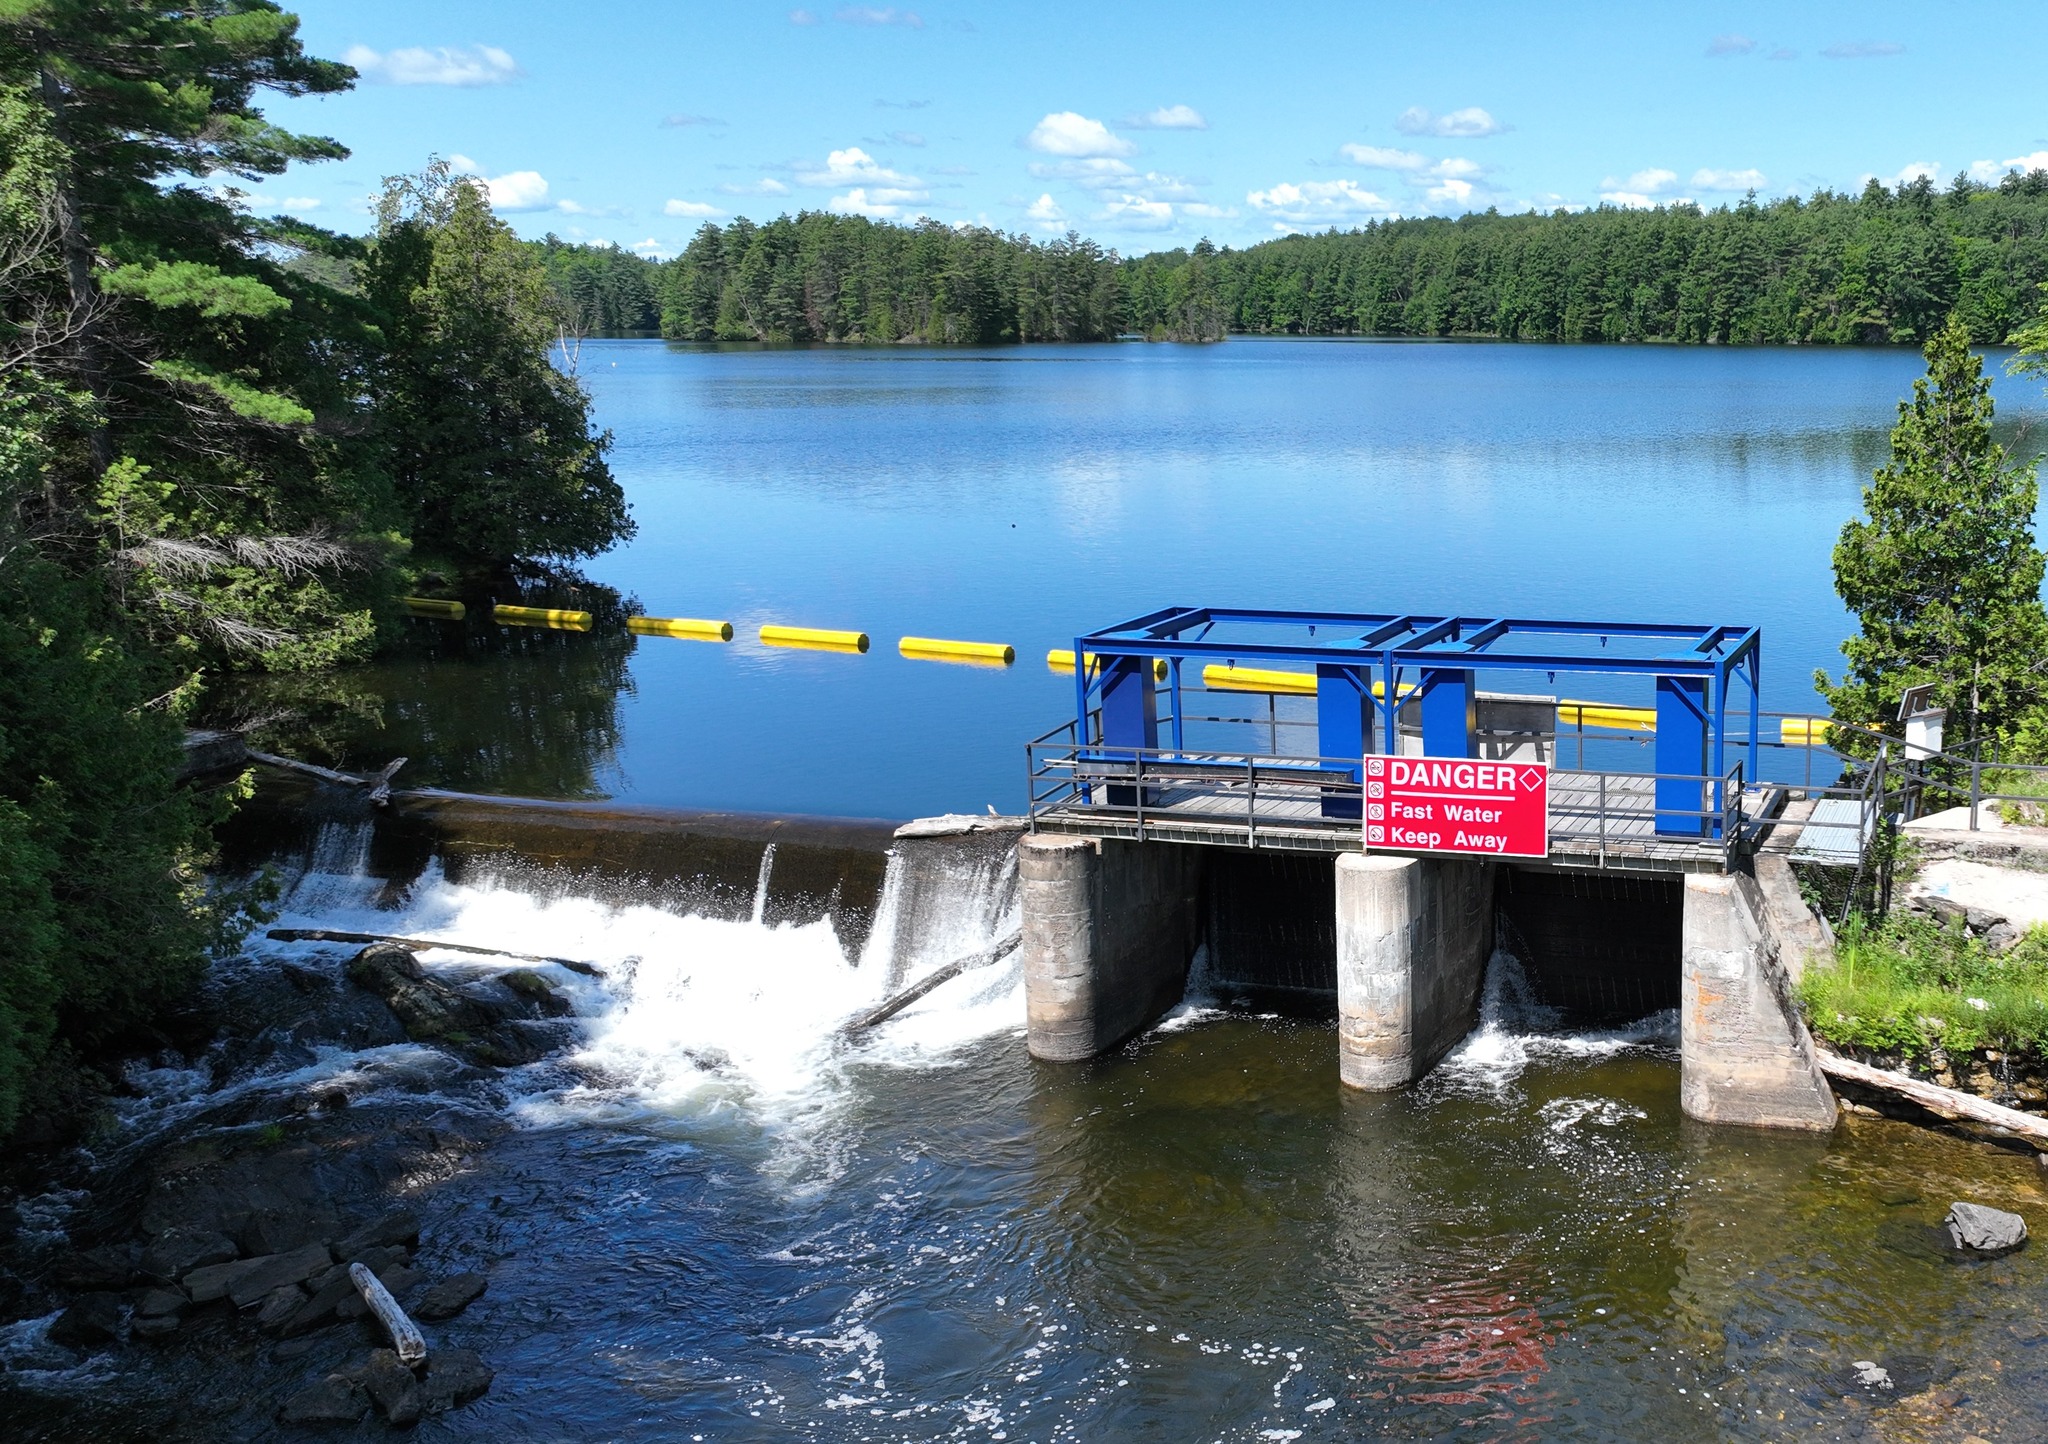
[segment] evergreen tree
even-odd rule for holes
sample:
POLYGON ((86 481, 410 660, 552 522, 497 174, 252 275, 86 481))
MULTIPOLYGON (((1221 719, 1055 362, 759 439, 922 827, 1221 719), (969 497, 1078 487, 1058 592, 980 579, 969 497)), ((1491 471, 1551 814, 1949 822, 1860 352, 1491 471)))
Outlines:
POLYGON ((437 162, 421 175, 388 180, 380 205, 378 234, 363 271, 366 293, 381 315, 390 352, 371 384, 380 434, 414 545, 427 561, 448 565, 474 577, 502 574, 518 560, 565 561, 601 552, 634 532, 621 489, 602 458, 610 436, 589 434, 587 399, 578 383, 549 359, 560 332, 543 265, 493 213, 483 186, 437 162))
POLYGON ((1872 726, 1893 726, 1903 689, 1929 682, 1965 738, 2011 736, 2048 701, 2048 618, 2039 595, 2047 561, 2035 543, 2032 526, 2038 491, 2033 465, 2017 466, 1992 436, 1990 388, 1961 321, 1952 319, 1925 346, 1928 373, 1900 405, 1888 461, 1864 493, 1865 515, 1846 524, 1833 554, 1837 591, 1859 622, 1859 632, 1842 645, 1848 667, 1840 683, 1817 671, 1816 684, 1839 719, 1872 726))

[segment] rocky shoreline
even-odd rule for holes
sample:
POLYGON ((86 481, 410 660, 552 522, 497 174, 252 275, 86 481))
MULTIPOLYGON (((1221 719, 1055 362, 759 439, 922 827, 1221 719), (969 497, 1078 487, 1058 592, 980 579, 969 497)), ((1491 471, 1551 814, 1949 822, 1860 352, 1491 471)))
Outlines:
MULTIPOLYGON (((490 1389, 492 1367, 461 1339, 460 1317, 489 1287, 488 1268, 450 1266, 463 1241, 424 1234, 435 1185, 464 1171, 506 1126, 489 1106, 450 1106, 450 1082, 483 1088, 498 1067, 541 1059, 568 1040, 570 1001, 533 970, 423 970, 409 949, 378 943, 326 968, 268 960, 216 984, 219 1033, 207 1055, 214 1086, 191 1115, 138 1140, 91 1143, 44 1171, 43 1190, 0 1209, 0 1272, 15 1368, 74 1369, 101 1360, 137 1377, 177 1381, 176 1412, 187 1434, 208 1421, 267 1422, 287 1431, 359 1425, 373 1416, 400 1427, 469 1403, 490 1389), (324 1047, 385 1049, 412 1040, 443 1055, 436 1087, 412 1094, 352 1078, 295 1087, 281 1080, 324 1047), (425 1330, 429 1354, 417 1370, 402 1364, 349 1272, 360 1263, 425 1330), (47 1199, 65 1199, 61 1225, 50 1229, 39 1216, 47 1199), (237 1079, 278 1082, 238 1090, 237 1079)), ((124 1400, 124 1420, 172 1400, 124 1400)), ((56 1416, 28 1437, 73 1437, 56 1416)))

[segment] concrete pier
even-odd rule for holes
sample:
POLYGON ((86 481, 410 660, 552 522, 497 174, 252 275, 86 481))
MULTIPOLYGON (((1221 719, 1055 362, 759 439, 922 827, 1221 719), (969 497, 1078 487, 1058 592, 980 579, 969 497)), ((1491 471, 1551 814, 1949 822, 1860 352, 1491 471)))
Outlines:
POLYGON ((1101 1054, 1158 1019, 1180 1001, 1197 939, 1201 849, 1072 836, 1034 835, 1020 839, 1018 857, 1029 1051, 1042 1060, 1073 1061, 1101 1054))
POLYGON ((1834 1097, 1815 1060, 1812 1040, 1796 1008, 1766 894, 1750 876, 1735 874, 1687 876, 1684 886, 1681 991, 1681 1106, 1688 1116, 1708 1122, 1818 1131, 1832 1129, 1838 1116, 1834 1097))
POLYGON ((1336 923, 1340 1077, 1347 1086, 1376 1091, 1398 1090, 1422 1077, 1474 1027, 1485 969, 1493 944, 1495 864, 1487 861, 1344 854, 1336 858, 1336 923))

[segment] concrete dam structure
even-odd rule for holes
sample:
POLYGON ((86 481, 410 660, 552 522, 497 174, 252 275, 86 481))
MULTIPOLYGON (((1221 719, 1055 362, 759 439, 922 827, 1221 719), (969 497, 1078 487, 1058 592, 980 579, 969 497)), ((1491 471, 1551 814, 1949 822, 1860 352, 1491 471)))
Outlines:
POLYGON ((1617 1020, 1679 1010, 1685 1112, 1706 1121, 1813 1130, 1832 1128, 1836 1107, 1792 998, 1798 963, 1825 935, 1794 882, 1791 860, 1860 867, 1872 832, 1868 783, 1842 782, 1844 759, 1820 745, 1827 724, 1759 712, 1760 636, 1756 629, 1414 616, 1306 614, 1179 607, 1076 639, 1076 719, 1029 744, 1029 830, 1017 853, 1030 1050, 1041 1059, 1071 1062, 1101 1054, 1147 1027, 1177 1003, 1199 949, 1211 985, 1275 1000, 1335 1004, 1340 1080, 1361 1090, 1398 1090, 1422 1078, 1475 1027, 1488 961, 1504 942, 1546 1000, 1583 1017, 1617 1020), (1590 674, 1598 687, 1651 683, 1653 707, 1481 688, 1482 673, 1590 674), (1224 714, 1247 696, 1264 696, 1267 714, 1224 714), (1275 695, 1301 698, 1284 717, 1275 695))

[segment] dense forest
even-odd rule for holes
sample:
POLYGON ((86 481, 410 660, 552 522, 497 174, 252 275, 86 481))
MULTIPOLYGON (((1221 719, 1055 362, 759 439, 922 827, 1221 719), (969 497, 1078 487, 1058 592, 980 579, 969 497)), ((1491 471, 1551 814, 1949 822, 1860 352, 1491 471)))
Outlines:
POLYGON ((191 995, 211 949, 232 945, 262 899, 206 882, 212 828, 236 792, 179 785, 183 727, 212 677, 307 672, 370 657, 401 629, 400 592, 439 587, 478 597, 519 592, 527 580, 630 535, 631 524, 578 383, 548 359, 561 324, 545 267, 492 212, 484 187, 439 165, 386 182, 373 231, 359 238, 253 214, 228 182, 348 155, 341 143, 269 124, 257 97, 335 94, 354 83, 352 69, 305 53, 293 18, 268 0, 13 0, 0 6, 0 1137, 28 1118, 75 1126, 99 1085, 91 1064, 143 1039, 191 995))
POLYGON ((1217 339, 1229 333, 1725 343, 1922 343, 1954 312, 1979 344, 2001 342, 2039 311, 2048 272, 2048 170, 1983 185, 1960 176, 1944 190, 1923 178, 1891 188, 1873 180, 1857 195, 1832 193, 1704 210, 1694 205, 1384 221, 1349 231, 1284 237, 1240 250, 1200 245, 1125 260, 1073 234, 1048 244, 978 228, 894 225, 812 211, 766 224, 704 225, 682 255, 659 265, 615 248, 536 242, 571 326, 582 333, 639 330, 687 340, 984 342, 1101 339, 1133 333, 1159 339, 1217 339))

